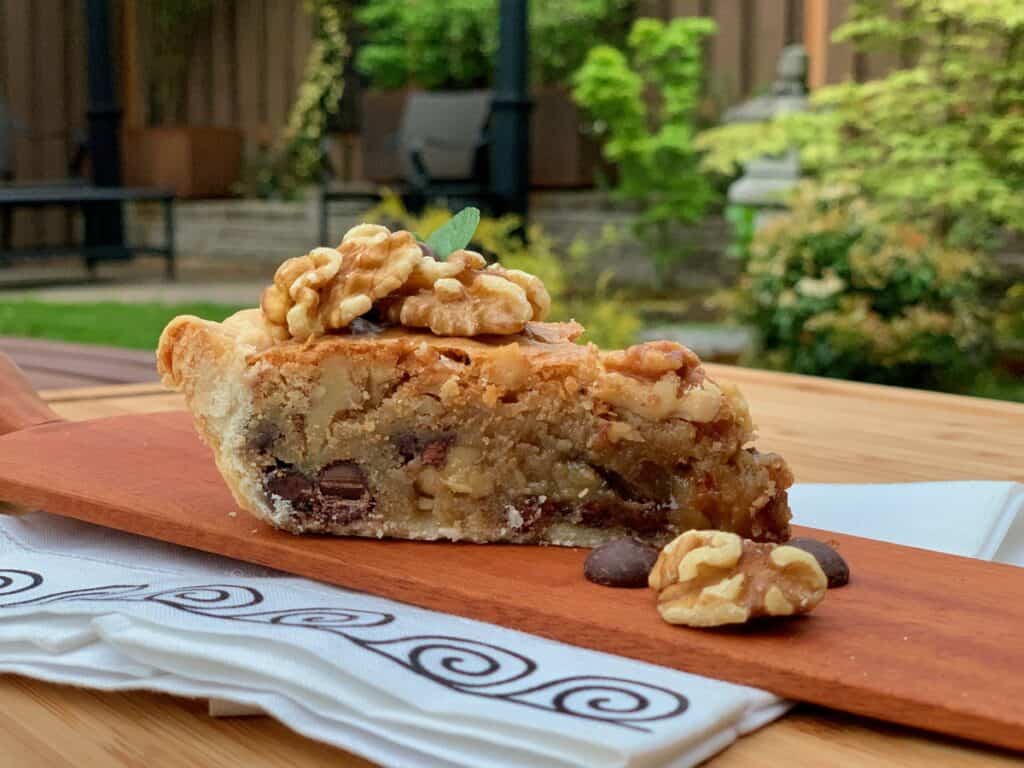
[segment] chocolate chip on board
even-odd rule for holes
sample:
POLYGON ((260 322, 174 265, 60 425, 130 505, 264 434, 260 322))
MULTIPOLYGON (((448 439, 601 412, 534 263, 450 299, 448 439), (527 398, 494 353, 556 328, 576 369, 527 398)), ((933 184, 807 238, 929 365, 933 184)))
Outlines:
POLYGON ((648 574, 656 562, 659 552, 657 548, 631 538, 619 538, 601 545, 594 549, 586 559, 584 567, 584 574, 587 579, 598 584, 612 587, 629 588, 647 587, 648 581, 648 574))
POLYGON ((835 549, 823 542, 815 539, 804 537, 789 539, 786 545, 793 546, 807 552, 815 557, 827 577, 827 584, 829 588, 839 587, 848 583, 850 574, 848 565, 835 549))

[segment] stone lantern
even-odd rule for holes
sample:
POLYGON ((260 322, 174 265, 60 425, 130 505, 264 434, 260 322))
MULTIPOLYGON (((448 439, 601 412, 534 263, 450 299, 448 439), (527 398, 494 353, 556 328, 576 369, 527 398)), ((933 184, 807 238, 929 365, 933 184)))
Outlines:
MULTIPOLYGON (((774 115, 808 110, 808 90, 806 85, 808 65, 807 53, 802 45, 789 45, 782 52, 776 69, 776 78, 770 94, 754 98, 727 110, 723 116, 723 123, 739 123, 768 122, 774 115)), ((767 212, 784 208, 786 194, 795 186, 801 176, 797 150, 791 149, 780 155, 760 157, 745 163, 743 175, 729 186, 728 201, 732 204, 750 206, 759 209, 757 224, 762 223, 767 212)))

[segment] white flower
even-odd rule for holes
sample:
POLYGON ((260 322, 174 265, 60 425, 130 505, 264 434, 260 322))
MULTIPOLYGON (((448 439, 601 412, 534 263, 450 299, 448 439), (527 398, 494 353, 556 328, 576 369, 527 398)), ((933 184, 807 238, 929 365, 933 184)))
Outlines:
POLYGON ((802 296, 821 299, 826 299, 842 291, 846 286, 845 282, 832 272, 828 272, 825 276, 819 279, 804 276, 795 285, 796 292, 802 296))

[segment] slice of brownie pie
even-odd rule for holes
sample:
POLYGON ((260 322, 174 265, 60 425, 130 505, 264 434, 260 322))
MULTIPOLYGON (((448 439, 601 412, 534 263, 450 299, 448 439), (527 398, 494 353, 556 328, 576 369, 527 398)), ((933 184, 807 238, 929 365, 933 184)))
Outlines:
POLYGON ((722 529, 765 542, 789 538, 787 493, 793 477, 781 457, 749 448, 753 430, 746 403, 736 388, 710 379, 694 352, 672 342, 650 342, 612 353, 575 342, 583 329, 575 323, 543 323, 550 301, 540 280, 524 273, 487 265, 477 253, 462 250, 439 262, 425 253, 411 234, 364 224, 350 231, 337 249, 320 248, 280 266, 258 309, 242 311, 220 324, 185 315, 172 321, 161 336, 157 363, 166 385, 183 391, 201 437, 212 447, 220 470, 241 507, 276 527, 296 533, 591 546, 626 534, 661 544, 690 529, 722 529))

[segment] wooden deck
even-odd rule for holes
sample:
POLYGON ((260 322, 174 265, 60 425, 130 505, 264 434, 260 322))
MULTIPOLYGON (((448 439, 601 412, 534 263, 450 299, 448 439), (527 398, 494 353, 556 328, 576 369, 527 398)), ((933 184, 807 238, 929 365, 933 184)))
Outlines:
POLYGON ((159 380, 156 370, 154 352, 34 339, 0 337, 0 351, 8 355, 22 370, 36 390, 155 382, 159 380))

